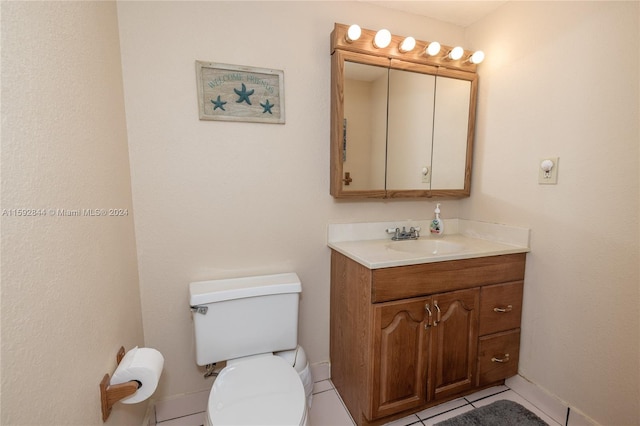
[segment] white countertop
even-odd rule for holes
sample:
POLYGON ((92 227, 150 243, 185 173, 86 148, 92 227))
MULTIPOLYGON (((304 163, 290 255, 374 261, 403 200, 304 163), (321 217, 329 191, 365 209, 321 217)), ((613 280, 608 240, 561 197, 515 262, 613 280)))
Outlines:
MULTIPOLYGON (((423 231, 423 235, 417 240, 392 241, 390 236, 381 240, 380 235, 384 235, 384 228, 391 227, 388 222, 376 224, 346 224, 330 225, 328 246, 333 249, 370 269, 374 269, 472 258, 529 252, 529 230, 525 228, 518 228, 503 225, 453 219, 445 221, 445 236, 434 237, 423 231), (383 230, 383 233, 367 234, 367 229, 383 230), (349 238, 355 236, 362 238, 354 241, 349 238), (457 233, 446 234, 448 228, 457 233), (359 226, 365 233, 359 231, 359 226)), ((422 225, 421 221, 411 221, 412 224, 422 225)), ((408 225, 399 221, 400 227, 408 225)))

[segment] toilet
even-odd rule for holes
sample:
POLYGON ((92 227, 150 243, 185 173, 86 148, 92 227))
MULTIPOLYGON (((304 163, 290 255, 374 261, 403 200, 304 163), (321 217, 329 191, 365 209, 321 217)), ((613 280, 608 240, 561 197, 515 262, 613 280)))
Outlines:
POLYGON ((311 394, 313 382, 305 352, 297 343, 299 296, 301 292, 301 284, 297 274, 293 273, 194 282, 189 284, 190 300, 195 335, 196 363, 201 366, 226 361, 226 365, 216 377, 209 396, 206 417, 208 425, 308 425, 308 410, 311 404, 311 394))

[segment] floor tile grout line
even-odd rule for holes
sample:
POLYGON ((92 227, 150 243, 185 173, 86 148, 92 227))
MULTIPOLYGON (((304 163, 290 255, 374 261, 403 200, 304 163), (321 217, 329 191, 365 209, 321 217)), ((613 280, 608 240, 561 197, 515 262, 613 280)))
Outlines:
POLYGON ((313 395, 317 395, 325 393, 331 391, 335 391, 335 389, 331 388, 329 389, 327 389, 320 391, 317 392, 312 394, 313 395))
POLYGON ((480 408, 473 404, 476 402, 481 401, 488 398, 493 397, 500 394, 507 392, 513 389, 507 388, 495 393, 488 395, 485 396, 481 398, 477 399, 473 401, 469 401, 466 397, 464 397, 465 401, 466 399, 470 405, 475 408, 480 408))
POLYGON ((445 411, 443 411, 437 414, 435 414, 431 416, 423 418, 418 417, 421 422, 424 420, 429 420, 439 416, 450 412, 461 408, 466 406, 469 405, 474 406, 469 402, 466 403, 458 407, 453 408, 445 411))
POLYGON ((404 418, 406 418, 412 416, 416 416, 414 417, 418 420, 413 422, 412 423, 408 423, 408 426, 412 426, 417 424, 418 423, 424 425, 424 424, 417 414, 413 414, 411 415, 404 418))
POLYGON ((206 412, 206 410, 202 411, 199 411, 187 414, 174 417, 165 419, 160 421, 156 421, 156 425, 158 425, 164 422, 166 422, 176 420, 182 418, 193 416, 199 414, 207 413, 206 412))
POLYGON ((406 426, 412 426, 420 424, 420 425, 425 426, 424 422, 416 415, 418 414, 414 414, 418 420, 417 422, 411 423, 406 426))

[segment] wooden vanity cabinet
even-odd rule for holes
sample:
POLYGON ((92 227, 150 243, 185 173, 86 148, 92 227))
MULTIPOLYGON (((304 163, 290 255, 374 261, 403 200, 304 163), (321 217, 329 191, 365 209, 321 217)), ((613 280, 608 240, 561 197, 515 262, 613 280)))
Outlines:
POLYGON ((477 326, 479 299, 479 288, 439 294, 430 297, 375 304, 373 308, 373 340, 372 351, 373 373, 370 378, 372 385, 372 418, 381 417, 423 405, 428 401, 459 393, 475 386, 476 352, 478 335, 477 326))
POLYGON ((502 382, 509 376, 516 374, 525 254, 517 254, 378 269, 371 270, 332 249, 331 285, 330 346, 332 380, 357 425, 381 424, 490 385, 502 382))

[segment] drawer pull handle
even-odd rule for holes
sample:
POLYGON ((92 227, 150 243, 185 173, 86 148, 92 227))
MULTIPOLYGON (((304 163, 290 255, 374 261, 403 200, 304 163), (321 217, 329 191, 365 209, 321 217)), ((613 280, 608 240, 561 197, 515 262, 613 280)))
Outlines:
POLYGON ((506 306, 508 307, 502 308, 497 307, 493 308, 493 311, 497 313, 504 313, 511 312, 513 308, 513 306, 511 305, 506 306))
POLYGON ((435 301, 434 302, 434 307, 436 308, 437 312, 436 320, 433 325, 435 326, 439 325, 438 324, 441 320, 441 310, 437 303, 439 302, 435 301))
POLYGON ((493 357, 491 359, 492 362, 503 363, 509 362, 510 358, 509 354, 507 353, 505 354, 504 354, 503 358, 499 358, 493 357))

